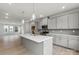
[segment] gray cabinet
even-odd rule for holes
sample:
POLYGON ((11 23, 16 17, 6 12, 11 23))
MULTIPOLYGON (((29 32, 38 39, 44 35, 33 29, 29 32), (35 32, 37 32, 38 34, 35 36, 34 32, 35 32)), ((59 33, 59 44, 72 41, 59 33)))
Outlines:
POLYGON ((57 25, 56 20, 56 18, 50 18, 52 19, 48 19, 48 29, 56 29, 57 26, 55 25, 57 25))
POLYGON ((79 38, 77 37, 69 37, 69 48, 76 50, 79 50, 79 38))

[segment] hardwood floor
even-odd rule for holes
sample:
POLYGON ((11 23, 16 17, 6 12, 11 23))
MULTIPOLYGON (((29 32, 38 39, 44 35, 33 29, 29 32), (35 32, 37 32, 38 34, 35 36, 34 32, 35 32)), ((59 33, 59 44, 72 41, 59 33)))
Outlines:
POLYGON ((16 35, 12 35, 8 36, 1 36, 0 39, 0 55, 14 55, 17 54, 15 55, 19 54, 19 55, 25 52, 26 50, 22 44, 20 37, 16 35))
MULTIPOLYGON (((20 46, 11 48, 4 48, 0 47, 0 55, 31 55, 29 51, 25 49, 21 44, 20 46)), ((79 52, 78 52, 71 50, 61 47, 57 46, 54 46, 53 49, 53 55, 79 55, 79 52)))
MULTIPOLYGON (((25 47, 24 49, 24 47, 19 36, 15 35, 14 36, 10 35, 12 36, 1 36, 0 39, 0 55, 31 55, 30 51, 28 49, 27 51, 25 47)), ((53 46, 53 55, 79 55, 79 52, 77 52, 73 50, 68 49, 54 45, 53 46)))
POLYGON ((72 50, 62 47, 54 45, 53 48, 53 55, 79 55, 79 52, 77 51, 72 50))
POLYGON ((11 48, 3 49, 4 48, 0 49, 0 55, 19 55, 26 51, 26 49, 24 47, 20 46, 18 47, 11 48))

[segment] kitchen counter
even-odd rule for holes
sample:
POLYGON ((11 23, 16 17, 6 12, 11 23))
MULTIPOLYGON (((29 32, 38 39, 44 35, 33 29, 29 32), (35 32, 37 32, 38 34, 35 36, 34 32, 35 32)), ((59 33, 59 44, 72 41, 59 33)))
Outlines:
POLYGON ((52 47, 53 49, 53 37, 47 36, 38 35, 26 34, 21 34, 20 36, 22 40, 23 43, 22 43, 27 50, 29 50, 30 54, 33 55, 52 55, 53 51, 52 47))
POLYGON ((38 43, 42 42, 49 39, 53 39, 53 37, 45 36, 41 35, 37 35, 27 34, 21 34, 20 36, 28 39, 38 43))
POLYGON ((48 36, 55 35, 59 35, 68 36, 75 37, 79 37, 79 35, 77 34, 64 34, 54 33, 50 33, 46 35, 48 36))

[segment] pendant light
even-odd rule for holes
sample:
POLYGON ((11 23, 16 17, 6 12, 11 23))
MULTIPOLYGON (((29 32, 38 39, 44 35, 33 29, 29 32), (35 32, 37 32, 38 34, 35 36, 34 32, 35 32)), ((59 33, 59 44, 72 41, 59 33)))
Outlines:
POLYGON ((23 25, 25 21, 24 20, 24 11, 22 11, 23 16, 22 23, 23 25))
POLYGON ((34 21, 36 19, 35 10, 35 4, 33 2, 33 10, 32 19, 30 19, 34 21))

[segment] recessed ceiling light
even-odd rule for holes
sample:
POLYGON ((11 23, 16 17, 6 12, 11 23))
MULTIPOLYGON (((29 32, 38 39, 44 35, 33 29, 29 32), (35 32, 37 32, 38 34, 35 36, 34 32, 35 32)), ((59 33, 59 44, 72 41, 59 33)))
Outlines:
POLYGON ((62 9, 65 9, 65 6, 62 6, 62 9))
POLYGON ((8 15, 8 13, 5 13, 5 15, 8 15))
POLYGON ((24 23, 24 18, 22 21, 23 25, 24 23))

